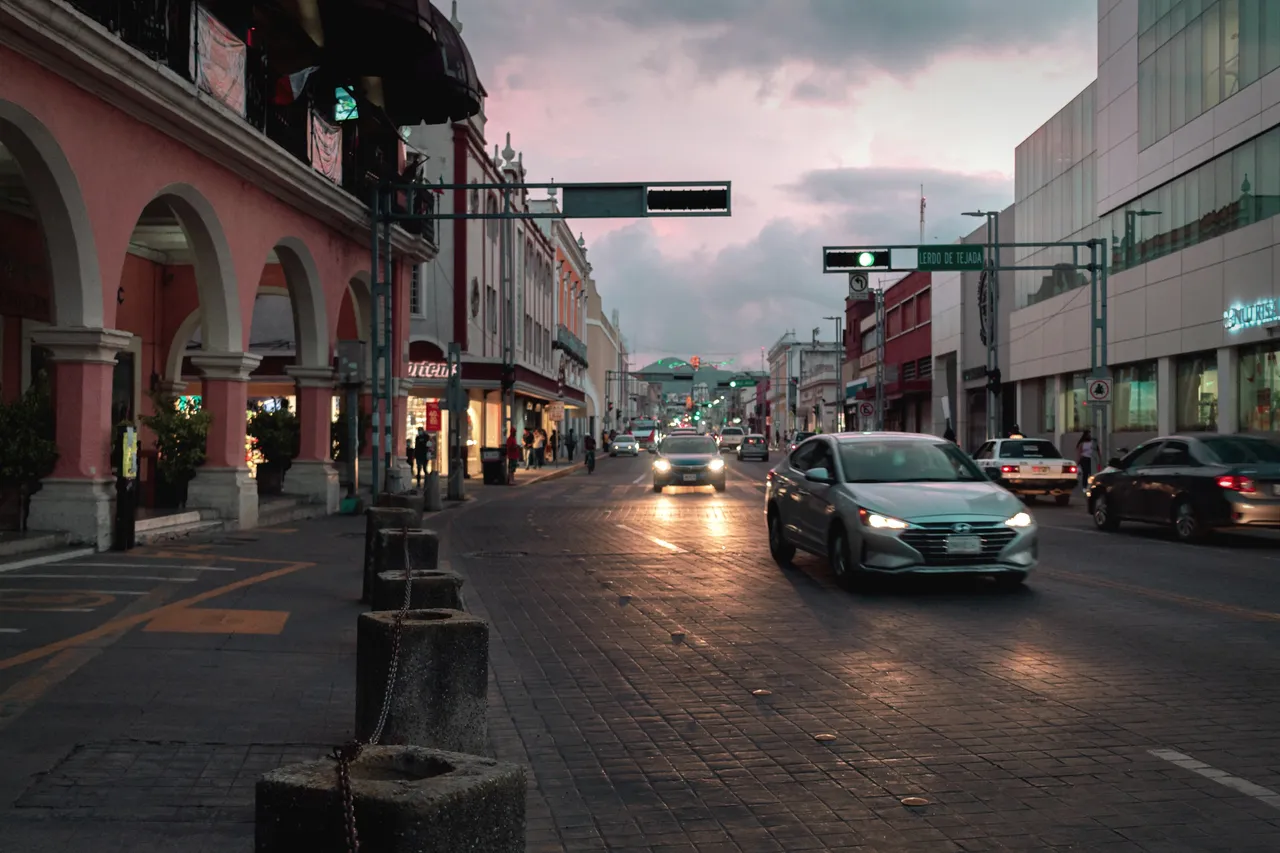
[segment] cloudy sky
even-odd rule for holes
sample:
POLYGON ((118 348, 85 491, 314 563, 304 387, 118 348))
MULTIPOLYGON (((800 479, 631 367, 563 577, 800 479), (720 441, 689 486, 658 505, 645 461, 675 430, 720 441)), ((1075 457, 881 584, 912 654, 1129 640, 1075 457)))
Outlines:
POLYGON ((978 223, 957 215, 964 210, 1000 208, 1013 200, 1013 148, 1093 80, 1096 63, 1096 0, 458 0, 458 14, 489 96, 486 110, 490 148, 510 131, 533 180, 733 181, 734 212, 730 219, 579 221, 607 310, 619 309, 624 333, 640 362, 666 356, 735 357, 748 367, 789 328, 806 338, 815 326, 834 337, 834 324, 820 318, 841 312, 846 282, 820 273, 822 244, 918 241, 920 184, 927 198, 926 241, 950 242, 978 223))

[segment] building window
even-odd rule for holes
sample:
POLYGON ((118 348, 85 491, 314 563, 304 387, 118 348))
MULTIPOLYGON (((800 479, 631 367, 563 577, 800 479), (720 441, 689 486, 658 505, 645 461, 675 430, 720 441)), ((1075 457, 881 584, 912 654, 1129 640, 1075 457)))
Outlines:
POLYGON ((1040 421, 1040 431, 1046 433, 1053 433, 1056 429, 1056 413, 1055 388, 1056 382, 1054 377, 1042 377, 1039 381, 1039 388, 1041 416, 1040 421))
POLYGON ((916 325, 915 304, 914 300, 909 299, 904 301, 901 305, 902 321, 902 330, 905 331, 912 329, 916 325))
POLYGON ((412 268, 410 290, 410 313, 415 316, 422 316, 422 283, 424 264, 414 264, 412 268))
POLYGON ((1113 372, 1113 388, 1114 400, 1112 404, 1115 431, 1152 432, 1157 431, 1157 366, 1155 360, 1118 367, 1113 372))
MULTIPOLYGON (((498 238, 500 224, 504 224, 499 220, 495 219, 488 219, 485 223, 485 232, 491 241, 496 241, 498 238)), ((486 213, 495 215, 498 211, 498 204, 495 196, 489 195, 486 199, 486 213)))
POLYGON ((1063 409, 1066 422, 1063 426, 1063 432, 1080 432, 1091 426, 1092 419, 1086 403, 1086 387, 1088 379, 1088 372, 1078 372, 1064 377, 1063 396, 1063 409))
POLYGON ((886 332, 887 338, 891 338, 902 332, 902 319, 900 311, 896 308, 888 311, 886 317, 886 332))
POLYGON ((1217 431, 1218 380, 1216 352, 1207 352, 1179 357, 1176 362, 1176 406, 1175 429, 1182 431, 1217 431))
POLYGON ((1139 66, 1139 142, 1141 149, 1150 146, 1280 66, 1280 4, 1258 0, 1141 0, 1138 50, 1139 66))
POLYGON ((926 289, 917 294, 916 298, 917 318, 917 323, 922 325, 931 321, 931 290, 926 289))
POLYGON ((902 381, 908 381, 916 379, 916 361, 909 361, 902 364, 902 381))
POLYGON ((498 303, 496 290, 491 286, 486 289, 486 311, 488 319, 488 330, 491 332, 496 332, 498 328, 498 303))
POLYGON ((917 360, 917 374, 920 379, 927 379, 932 377, 932 361, 931 357, 923 357, 917 360))
POLYGON ((1272 343, 1241 350, 1239 362, 1239 402, 1238 406, 1239 426, 1242 431, 1280 431, 1280 412, 1276 403, 1280 400, 1280 361, 1276 358, 1280 348, 1280 343, 1272 343))

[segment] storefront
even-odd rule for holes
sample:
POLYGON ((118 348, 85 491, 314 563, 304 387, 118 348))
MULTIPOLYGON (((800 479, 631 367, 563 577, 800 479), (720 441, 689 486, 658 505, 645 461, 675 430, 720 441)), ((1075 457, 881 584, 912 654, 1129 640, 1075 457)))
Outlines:
MULTIPOLYGON (((449 474, 450 462, 446 444, 450 430, 451 416, 445 399, 450 367, 443 361, 411 362, 406 373, 413 383, 406 401, 406 436, 415 437, 420 426, 435 438, 438 471, 443 475, 449 474)), ((502 412, 498 384, 489 379, 472 379, 467 368, 479 366, 463 364, 463 384, 469 400, 461 433, 469 475, 478 476, 480 472, 480 451, 482 446, 499 446, 504 442, 499 436, 502 412), (489 385, 493 387, 470 387, 474 385, 489 385)))

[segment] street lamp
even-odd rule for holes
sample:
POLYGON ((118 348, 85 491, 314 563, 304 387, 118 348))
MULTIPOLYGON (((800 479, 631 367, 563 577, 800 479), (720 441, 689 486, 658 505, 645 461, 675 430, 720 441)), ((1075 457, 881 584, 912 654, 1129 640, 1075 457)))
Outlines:
POLYGON ((836 415, 836 432, 844 432, 844 426, 845 405, 844 394, 843 365, 844 348, 842 334, 843 317, 837 316, 827 316, 822 319, 835 322, 836 327, 835 336, 837 351, 837 367, 836 371, 837 381, 837 397, 838 405, 836 415))
POLYGON ((1163 212, 1143 209, 1139 210, 1125 210, 1125 244, 1126 248, 1125 259, 1126 269, 1134 267, 1136 236, 1136 221, 1137 217, 1158 216, 1163 212))
MULTIPOLYGON (((998 336, 1000 323, 998 317, 999 299, 998 273, 1000 266, 999 211, 979 211, 962 212, 963 216, 987 219, 987 291, 989 295, 986 371, 988 377, 998 376, 999 362, 998 336)), ((1001 420, 998 410, 1000 400, 998 396, 999 386, 988 382, 987 393, 987 438, 995 438, 999 431, 1001 420)))

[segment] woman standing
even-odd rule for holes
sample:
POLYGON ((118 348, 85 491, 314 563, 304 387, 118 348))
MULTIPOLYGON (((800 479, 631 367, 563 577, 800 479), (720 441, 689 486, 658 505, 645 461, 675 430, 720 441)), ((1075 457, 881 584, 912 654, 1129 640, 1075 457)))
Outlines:
POLYGON ((1097 446, 1089 429, 1085 429, 1076 446, 1079 471, 1082 490, 1087 486, 1093 471, 1093 465, 1097 446))

